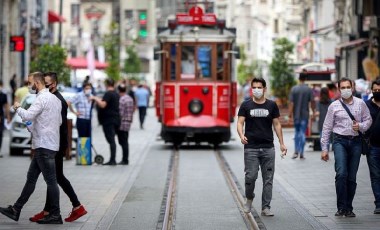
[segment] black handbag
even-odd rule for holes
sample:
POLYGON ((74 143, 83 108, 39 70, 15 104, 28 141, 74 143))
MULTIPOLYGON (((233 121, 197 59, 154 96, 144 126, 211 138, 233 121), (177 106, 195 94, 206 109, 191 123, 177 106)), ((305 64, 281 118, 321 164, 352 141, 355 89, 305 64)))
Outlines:
MULTIPOLYGON (((369 154, 370 150, 370 142, 369 137, 365 135, 359 131, 358 131, 360 139, 361 137, 361 142, 362 152, 361 150, 362 155, 366 155, 369 154)), ((339 100, 351 119, 354 121, 356 121, 354 117, 351 112, 350 112, 348 108, 343 102, 339 100)))

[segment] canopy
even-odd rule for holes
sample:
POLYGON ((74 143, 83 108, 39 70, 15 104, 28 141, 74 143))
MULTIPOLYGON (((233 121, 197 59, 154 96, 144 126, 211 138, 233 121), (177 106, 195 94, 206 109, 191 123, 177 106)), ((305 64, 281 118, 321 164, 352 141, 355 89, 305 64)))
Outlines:
POLYGON ((48 12, 48 23, 64 22, 66 21, 65 18, 64 18, 60 15, 50 10, 48 12))
MULTIPOLYGON (((74 58, 70 58, 66 60, 66 64, 70 66, 71 69, 85 69, 88 67, 88 63, 86 58, 84 57, 76 57, 74 58)), ((95 69, 104 69, 108 67, 108 63, 103 63, 96 60, 95 61, 95 69)))

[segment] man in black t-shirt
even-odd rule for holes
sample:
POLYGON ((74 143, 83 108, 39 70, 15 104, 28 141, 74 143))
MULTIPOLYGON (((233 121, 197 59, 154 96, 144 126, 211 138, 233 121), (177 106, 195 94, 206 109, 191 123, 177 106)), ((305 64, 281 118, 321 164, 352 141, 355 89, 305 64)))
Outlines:
POLYGON ((94 96, 90 97, 91 100, 94 100, 100 109, 99 109, 102 114, 102 120, 99 122, 102 124, 104 133, 107 141, 110 145, 110 161, 103 165, 112 165, 112 166, 116 165, 116 145, 115 138, 116 132, 120 126, 119 103, 119 94, 115 90, 114 86, 115 82, 111 79, 106 79, 105 83, 106 85, 106 90, 107 90, 102 99, 94 96))
POLYGON ((372 82, 371 90, 372 90, 373 97, 365 102, 370 112, 372 120, 372 124, 369 130, 365 133, 370 139, 370 152, 366 156, 369 169, 370 173, 370 177, 372 190, 375 198, 375 202, 376 207, 373 214, 380 214, 380 144, 379 140, 380 132, 380 77, 378 79, 372 82))
MULTIPOLYGON (((7 123, 10 124, 11 120, 10 111, 10 107, 7 101, 7 95, 1 91, 3 86, 3 82, 1 80, 0 83, 0 152, 1 150, 3 136, 4 124, 4 117, 5 115, 7 119, 7 123)), ((0 157, 2 157, 1 151, 0 153, 0 157)))
POLYGON ((287 149, 284 143, 281 125, 279 119, 280 115, 278 107, 275 102, 267 99, 263 96, 266 90, 266 81, 261 78, 253 78, 251 85, 253 98, 242 103, 238 113, 238 117, 237 130, 244 148, 245 180, 245 191, 247 200, 243 211, 247 213, 251 212, 252 202, 255 195, 254 192, 255 182, 257 178, 259 167, 261 168, 263 180, 262 205, 262 210, 261 215, 266 216, 274 216, 270 209, 270 204, 272 197, 272 191, 275 163, 275 151, 273 141, 274 141, 272 127, 273 126, 280 143, 280 148, 283 156, 286 155, 287 149), (243 133, 244 124, 245 129, 243 133))

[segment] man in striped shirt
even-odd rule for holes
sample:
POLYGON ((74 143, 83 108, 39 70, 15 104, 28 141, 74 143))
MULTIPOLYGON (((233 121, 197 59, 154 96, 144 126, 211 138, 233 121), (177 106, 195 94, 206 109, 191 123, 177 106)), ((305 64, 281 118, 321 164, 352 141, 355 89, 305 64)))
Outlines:
POLYGON ((79 93, 73 98, 68 101, 68 105, 70 110, 71 111, 77 115, 77 119, 76 124, 78 132, 78 136, 81 137, 91 137, 91 119, 93 104, 93 102, 89 99, 92 95, 92 86, 90 82, 85 82, 83 85, 83 90, 79 93), (74 105, 76 109, 76 112, 73 108, 72 105, 74 105))
POLYGON ((371 125, 372 121, 369 110, 364 101, 353 96, 352 80, 343 77, 338 83, 338 87, 341 94, 341 99, 336 100, 329 106, 323 126, 321 141, 322 152, 321 157, 325 162, 329 159, 328 150, 329 139, 332 131, 333 133, 333 146, 335 162, 335 172, 336 170, 335 182, 337 198, 337 211, 334 216, 356 217, 352 204, 355 194, 357 184, 356 177, 360 161, 361 153, 361 139, 358 132, 365 133, 371 125), (343 102, 347 106, 352 115, 354 116, 355 120, 351 119, 348 113, 343 106, 343 102))
POLYGON ((123 157, 121 162, 118 164, 124 165, 128 165, 129 163, 129 147, 128 140, 129 132, 133 117, 134 106, 134 102, 132 98, 126 93, 127 89, 126 85, 122 84, 118 86, 119 96, 120 96, 119 103, 119 112, 121 120, 121 123, 118 131, 117 132, 118 140, 120 145, 121 145, 123 153, 123 157))

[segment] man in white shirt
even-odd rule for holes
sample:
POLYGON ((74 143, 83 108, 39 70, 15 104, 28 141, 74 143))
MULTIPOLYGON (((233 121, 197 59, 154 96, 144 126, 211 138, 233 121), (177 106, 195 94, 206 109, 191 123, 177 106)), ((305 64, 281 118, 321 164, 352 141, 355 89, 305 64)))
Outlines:
POLYGON ((32 134, 32 148, 35 152, 29 167, 27 175, 27 180, 20 196, 14 205, 6 208, 0 208, 0 212, 13 220, 18 221, 21 210, 34 191, 36 183, 41 172, 46 182, 51 204, 51 211, 46 217, 38 221, 39 224, 63 224, 60 213, 59 200, 59 189, 57 183, 55 165, 55 156, 59 150, 60 140, 60 126, 62 122, 61 113, 61 103, 59 99, 48 91, 45 87, 44 77, 42 73, 37 72, 28 76, 28 83, 29 93, 37 93, 36 99, 28 110, 21 108, 19 103, 15 102, 13 106, 17 114, 21 117, 24 122, 29 121, 33 123, 27 128, 32 134))

